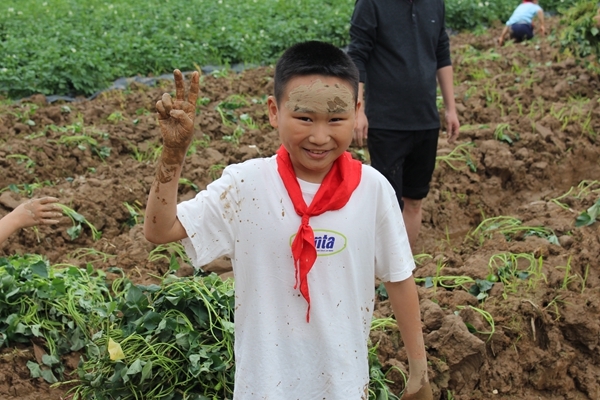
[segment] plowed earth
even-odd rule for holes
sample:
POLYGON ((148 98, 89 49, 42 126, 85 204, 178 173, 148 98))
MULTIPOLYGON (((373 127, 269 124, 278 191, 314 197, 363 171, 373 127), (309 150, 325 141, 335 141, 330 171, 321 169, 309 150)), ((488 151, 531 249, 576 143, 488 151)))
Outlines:
MULTIPOLYGON (((459 34, 451 37, 459 117, 463 126, 458 143, 450 146, 441 135, 432 189, 424 204, 424 222, 418 245, 416 278, 431 278, 420 284, 424 333, 436 399, 600 399, 600 221, 586 227, 575 227, 575 218, 600 198, 600 79, 553 46, 550 38, 497 48, 494 41, 502 27, 496 27, 481 36, 459 34), (473 283, 455 285, 457 276, 484 279, 504 265, 496 260, 513 254, 517 270, 535 272, 525 279, 513 278, 510 284, 495 283, 483 302, 467 291, 473 283), (509 234, 485 222, 500 216, 519 219, 521 226, 546 228, 546 234, 535 235, 525 228, 509 234)), ((149 262, 149 253, 155 246, 144 240, 139 217, 136 222, 123 203, 127 202, 142 213, 154 172, 153 151, 161 144, 153 105, 165 91, 175 91, 172 82, 164 81, 157 88, 132 84, 127 90, 105 92, 93 100, 49 104, 41 94, 14 104, 0 106, 0 190, 12 184, 42 184, 33 190, 33 196, 53 195, 85 216, 103 235, 95 242, 88 228, 75 240, 66 233, 72 222, 66 216, 58 226, 24 230, 10 237, 0 254, 35 253, 46 255, 52 263, 84 264, 91 261, 96 268, 121 267, 134 281, 148 283, 168 270, 164 261, 149 262), (61 144, 61 137, 83 134, 96 138, 96 147, 61 144), (104 260, 92 259, 79 249, 91 248, 111 255, 104 260), (108 157, 100 157, 102 146, 111 148, 108 157)), ((278 146, 278 135, 268 124, 264 97, 272 93, 272 67, 264 67, 222 77, 204 76, 201 95, 210 101, 200 108, 196 123, 196 147, 185 163, 183 176, 201 190, 219 175, 223 165, 274 154, 278 146), (258 126, 233 139, 236 122, 225 125, 215 106, 232 95, 243 95, 248 105, 232 110, 235 117, 247 113, 258 126)), ((42 381, 30 378, 26 362, 34 359, 33 348, 3 349, 0 353, 0 399, 60 399, 67 389, 51 389, 42 381)), ((396 331, 373 332, 384 367, 395 365, 406 371, 406 359, 396 331)), ((6 214, 27 198, 27 192, 4 190, 0 195, 0 215, 6 214)), ((219 259, 205 269, 226 274, 230 262, 219 259)), ((197 190, 190 184, 181 184, 180 201, 193 197, 197 190)), ((386 317, 391 311, 385 300, 379 300, 375 316, 386 317)), ((355 156, 368 162, 366 151, 353 146, 355 156)), ((185 265, 177 274, 190 275, 193 269, 185 265)), ((78 357, 66 362, 75 369, 78 357)), ((550 20, 551 27, 558 28, 556 21, 550 20)))

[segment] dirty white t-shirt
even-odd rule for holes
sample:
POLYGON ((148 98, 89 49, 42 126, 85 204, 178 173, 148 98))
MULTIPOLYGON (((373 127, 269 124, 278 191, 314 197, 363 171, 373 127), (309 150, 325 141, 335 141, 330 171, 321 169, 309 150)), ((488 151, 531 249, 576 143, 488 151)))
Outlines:
MULTIPOLYGON (((302 221, 295 211, 277 170, 276 156, 268 158, 255 159, 227 167, 222 176, 194 198, 178 205, 178 216, 189 237, 182 241, 195 267, 200 267, 221 256, 229 256, 232 261, 235 279, 235 356, 236 368, 234 400, 268 399, 273 400, 352 400, 367 399, 366 390, 369 380, 367 353, 367 343, 374 303, 375 275, 384 281, 403 281, 411 276, 414 265, 401 213, 393 189, 382 175, 369 166, 363 166, 361 182, 344 208, 310 218, 310 224, 314 231, 318 257, 308 276, 311 301, 310 322, 307 322, 307 302, 296 288, 293 259, 290 244, 302 221)), ((303 193, 309 202, 318 189, 318 185, 300 181, 303 193)))

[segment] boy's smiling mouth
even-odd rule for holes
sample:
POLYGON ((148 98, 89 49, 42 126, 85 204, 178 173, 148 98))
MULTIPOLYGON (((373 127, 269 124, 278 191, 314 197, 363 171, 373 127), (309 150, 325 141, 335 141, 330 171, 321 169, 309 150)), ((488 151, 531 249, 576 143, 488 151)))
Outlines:
POLYGON ((307 154, 312 158, 323 158, 328 154, 329 154, 331 150, 326 150, 308 149, 304 149, 307 154))

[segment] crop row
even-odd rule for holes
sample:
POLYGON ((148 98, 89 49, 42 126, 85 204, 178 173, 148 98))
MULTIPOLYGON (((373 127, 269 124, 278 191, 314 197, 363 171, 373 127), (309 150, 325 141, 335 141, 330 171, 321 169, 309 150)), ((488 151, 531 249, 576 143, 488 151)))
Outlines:
MULTIPOLYGON (((52 94, 89 95, 108 86, 114 79, 124 76, 170 73, 174 68, 189 70, 210 64, 229 65, 236 63, 264 64, 273 62, 285 48, 296 42, 306 40, 325 40, 339 46, 347 45, 349 38, 349 23, 355 0, 322 1, 316 0, 198 0, 192 3, 181 0, 141 2, 137 0, 127 0, 118 2, 59 0, 3 1, 0 11, 0 93, 15 99, 35 93, 52 94)), ((466 0, 447 0, 447 25, 455 30, 471 29, 500 20, 505 20, 516 5, 513 0, 492 0, 481 2, 466 0)), ((577 0, 549 0, 544 6, 547 11, 571 4, 577 0)))

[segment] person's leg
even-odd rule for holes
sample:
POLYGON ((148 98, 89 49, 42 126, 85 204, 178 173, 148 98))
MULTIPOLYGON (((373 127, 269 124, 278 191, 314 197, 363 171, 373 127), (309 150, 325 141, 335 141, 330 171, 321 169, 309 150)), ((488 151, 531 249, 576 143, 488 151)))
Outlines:
POLYGON ((403 179, 403 199, 404 205, 403 214, 407 232, 411 246, 414 251, 422 222, 422 199, 426 197, 430 188, 430 183, 435 166, 439 133, 439 128, 430 130, 414 132, 414 146, 412 152, 407 156, 404 164, 403 179))
POLYGON ((412 136, 411 132, 387 130, 369 128, 367 143, 370 159, 371 166, 380 172, 390 183, 395 191, 401 209, 404 209, 404 204, 402 199, 403 181, 403 166, 407 155, 412 149, 412 136))
POLYGON ((416 243, 421 226, 422 222, 422 199, 414 199, 403 197, 404 208, 403 211, 403 217, 410 245, 413 250, 416 243))

